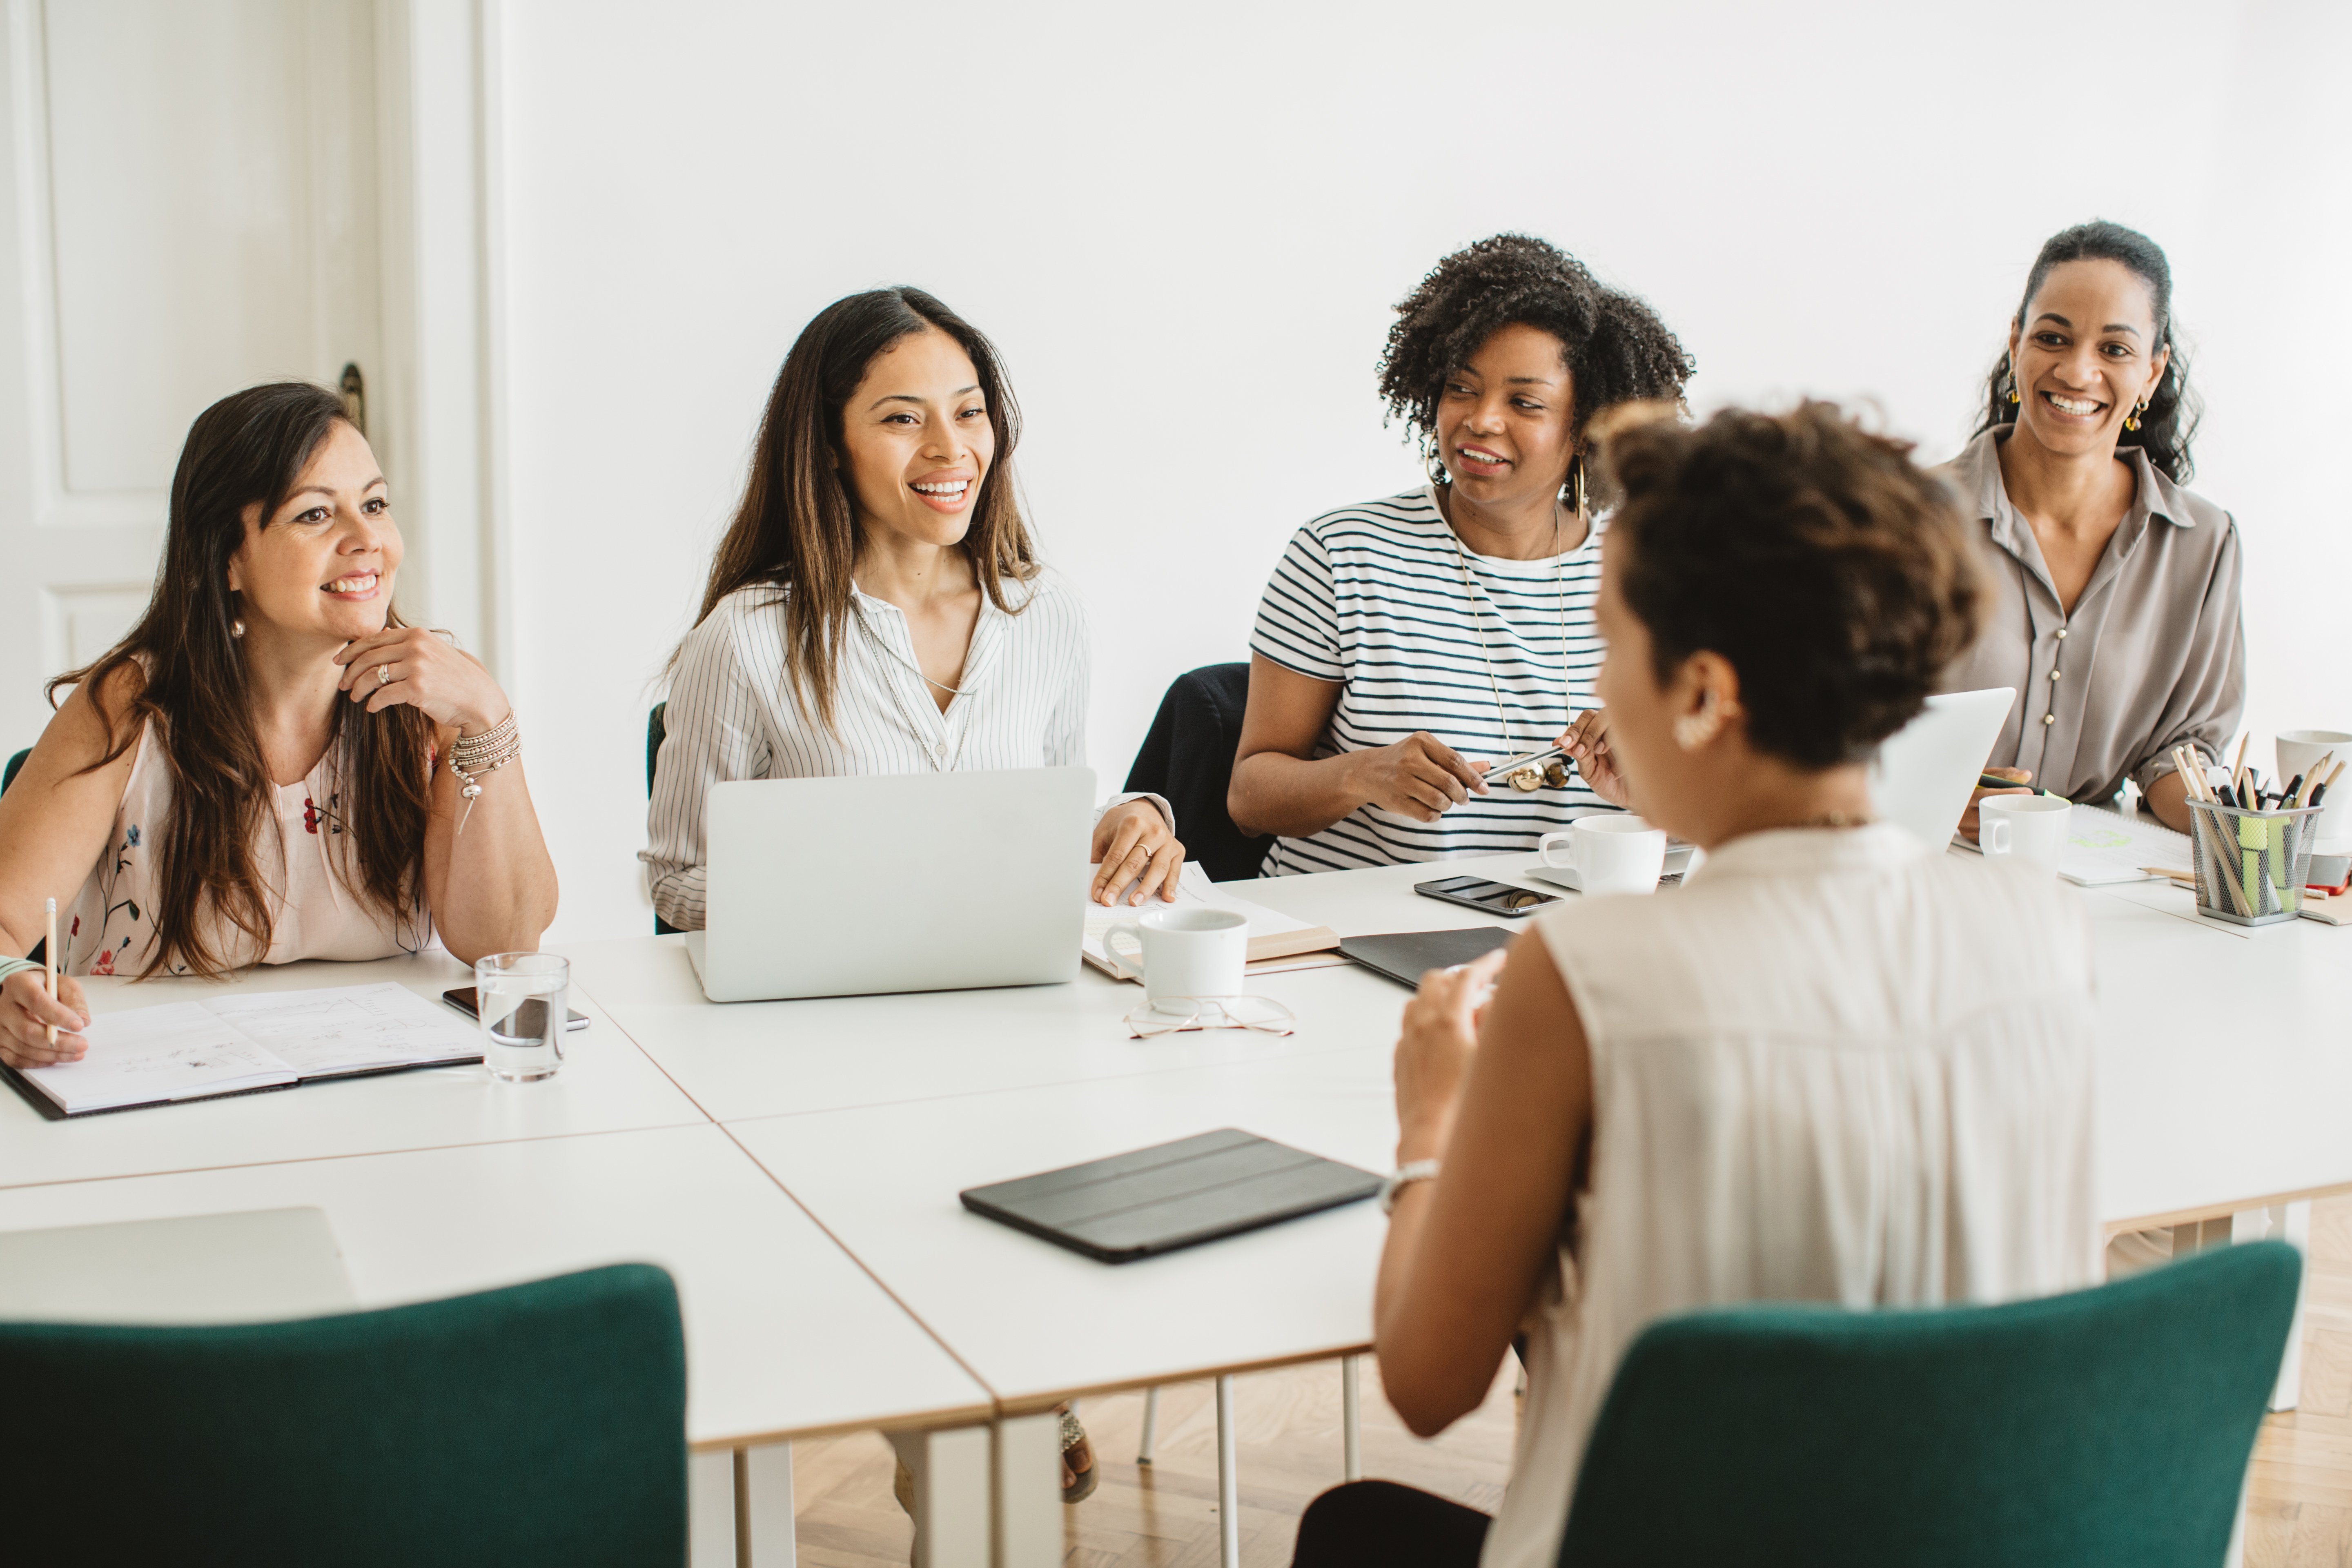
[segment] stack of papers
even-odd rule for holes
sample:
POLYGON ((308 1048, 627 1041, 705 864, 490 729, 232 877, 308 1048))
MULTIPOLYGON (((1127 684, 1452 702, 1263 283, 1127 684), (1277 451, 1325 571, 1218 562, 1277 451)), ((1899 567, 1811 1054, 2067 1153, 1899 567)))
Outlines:
POLYGON ((15 1075, 66 1116, 242 1093, 345 1076, 482 1060, 478 1029, 396 983, 228 995, 98 1015, 85 1034, 89 1048, 79 1062, 18 1070, 15 1075))
POLYGON ((1315 926, 1232 895, 1214 885, 1197 863, 1188 861, 1183 867, 1174 904, 1153 897, 1140 906, 1128 905, 1124 889, 1118 902, 1108 908, 1087 900, 1082 951, 1086 962, 1113 977, 1140 982, 1133 967, 1114 962, 1105 945, 1105 934, 1119 921, 1134 920, 1152 908, 1206 907, 1239 912, 1248 920, 1249 958, 1245 970, 1252 974, 1343 964, 1348 961, 1338 952, 1340 937, 1328 927, 1315 926))

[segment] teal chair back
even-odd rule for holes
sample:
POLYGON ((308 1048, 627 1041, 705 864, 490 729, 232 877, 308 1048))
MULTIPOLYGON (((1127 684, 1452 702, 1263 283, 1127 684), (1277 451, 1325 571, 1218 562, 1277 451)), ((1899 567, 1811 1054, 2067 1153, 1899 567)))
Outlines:
POLYGON ((29 748, 14 753, 0 771, 0 792, 4 792, 13 782, 29 755, 29 748))
POLYGON ((1640 1336, 1621 1366, 1589 1442, 1558 1561, 1565 1568, 1664 1565, 1936 1568, 2030 1563, 2212 1568, 2225 1553, 2247 1466, 2293 1317, 2301 1258, 2283 1242, 2219 1248, 2098 1289, 1998 1307, 1864 1312, 1790 1305, 1715 1310, 1663 1321, 1640 1336))
POLYGON ((629 1264, 415 1306, 278 1323, 187 1328, 0 1323, 0 1450, 6 1451, 7 1560, 89 1567, 412 1568, 593 1568, 685 1563, 687 1543, 684 1348, 674 1288, 660 1268, 629 1264))

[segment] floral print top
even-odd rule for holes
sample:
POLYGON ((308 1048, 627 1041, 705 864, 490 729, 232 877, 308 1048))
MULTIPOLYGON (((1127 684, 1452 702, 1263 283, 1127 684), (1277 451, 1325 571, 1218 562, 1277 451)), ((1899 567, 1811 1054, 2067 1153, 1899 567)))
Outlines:
MULTIPOLYGON (((346 883, 337 865, 345 862, 332 750, 306 778, 294 785, 275 786, 274 818, 255 846, 256 865, 269 893, 272 942, 258 962, 276 964, 301 959, 367 960, 419 952, 433 938, 429 910, 405 921, 387 914, 346 883)), ((59 922, 60 968, 71 975, 134 975, 144 970, 152 951, 155 872, 151 861, 156 832, 171 807, 171 777, 151 721, 142 733, 107 850, 59 922)), ((243 937, 231 928, 216 935, 216 951, 236 954, 239 964, 255 961, 243 937)))

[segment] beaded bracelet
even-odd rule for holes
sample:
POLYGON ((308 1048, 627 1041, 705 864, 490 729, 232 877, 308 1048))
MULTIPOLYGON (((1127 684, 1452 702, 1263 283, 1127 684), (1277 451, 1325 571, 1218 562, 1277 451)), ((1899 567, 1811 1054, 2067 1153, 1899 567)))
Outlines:
POLYGON ((511 710, 502 721, 476 736, 459 736, 453 744, 448 762, 449 772, 462 782, 461 795, 467 805, 456 831, 460 836, 483 789, 479 778, 516 760, 520 754, 519 726, 511 710))

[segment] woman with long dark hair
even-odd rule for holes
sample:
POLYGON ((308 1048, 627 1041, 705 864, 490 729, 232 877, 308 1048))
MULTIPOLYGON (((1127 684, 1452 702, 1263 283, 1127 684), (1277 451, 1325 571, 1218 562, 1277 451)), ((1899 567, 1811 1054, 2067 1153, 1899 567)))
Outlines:
MULTIPOLYGON (((2240 721, 2246 691, 2239 540, 2231 514, 2186 489, 2200 409, 2172 318, 2172 279, 2164 252, 2142 233, 2096 220, 2063 230, 2044 243, 2030 272, 1974 440, 1945 470, 1983 532, 1993 588, 1982 637, 1942 680, 1949 691, 2010 686, 2020 693, 1990 760, 1994 771, 2078 801, 2113 800, 2128 778, 2158 819, 2185 833, 2191 825, 2171 752, 2181 744, 2215 762, 2240 721)), ((1961 828, 1973 837, 1977 813, 1973 800, 1961 828)))
MULTIPOLYGON (((714 560, 697 624, 677 656, 643 858, 660 920, 681 931, 703 927, 707 862, 703 811, 708 788, 719 781, 1083 764, 1090 646, 1082 607, 1071 588, 1038 561, 1016 500, 1011 463, 1019 416, 992 343, 931 295, 894 287, 837 300, 803 328, 778 374, 757 439, 745 492, 714 560)), ((1174 895, 1183 851, 1157 797, 1120 795, 1098 816, 1093 836, 1094 897, 1174 895)))
POLYGON ((259 385, 218 401, 194 422, 173 477, 163 558, 149 608, 123 641, 93 664, 51 681, 72 689, 0 805, 0 1056, 18 1068, 79 1058, 88 1013, 78 984, 49 998, 19 957, 43 938, 45 900, 61 898, 57 959, 65 974, 221 975, 245 965, 313 958, 363 960, 419 951, 436 934, 457 958, 533 947, 556 910, 556 881, 526 786, 510 704, 488 671, 442 637, 402 623, 393 605, 404 544, 374 455, 334 394, 304 383, 259 385))

